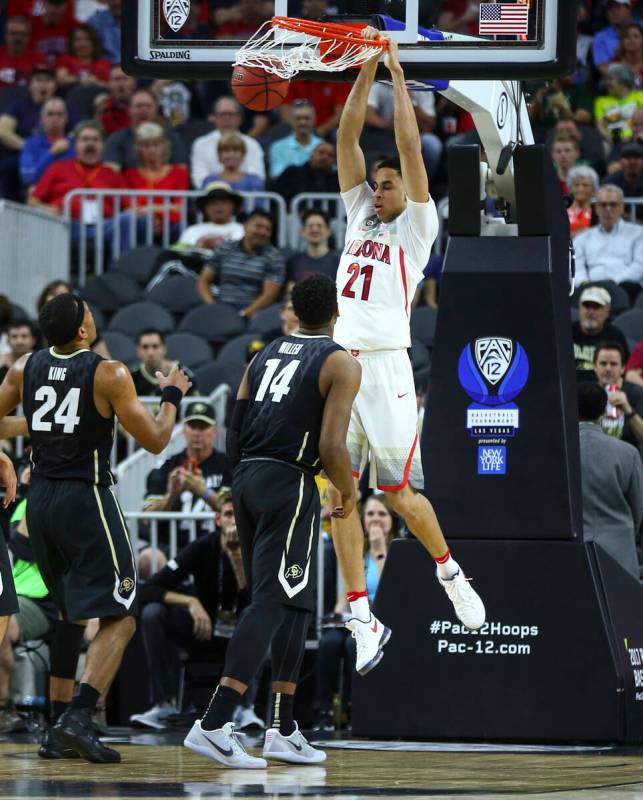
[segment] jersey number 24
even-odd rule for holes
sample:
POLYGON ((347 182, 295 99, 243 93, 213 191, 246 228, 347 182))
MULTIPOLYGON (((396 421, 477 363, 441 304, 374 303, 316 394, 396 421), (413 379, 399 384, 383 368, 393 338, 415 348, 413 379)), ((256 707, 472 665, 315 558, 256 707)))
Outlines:
POLYGON ((43 385, 36 392, 34 398, 38 403, 44 401, 42 406, 33 414, 31 426, 32 430, 48 432, 52 430, 52 421, 45 421, 44 417, 55 408, 53 422, 58 425, 63 425, 63 433, 73 433, 75 428, 80 422, 78 410, 80 395, 80 388, 71 388, 57 407, 58 398, 56 390, 52 386, 43 385))

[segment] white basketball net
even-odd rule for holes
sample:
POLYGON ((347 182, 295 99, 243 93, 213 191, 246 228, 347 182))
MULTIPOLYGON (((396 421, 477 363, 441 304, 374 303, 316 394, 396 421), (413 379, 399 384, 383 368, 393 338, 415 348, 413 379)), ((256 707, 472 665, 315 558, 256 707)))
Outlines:
POLYGON ((372 57, 383 52, 381 46, 368 46, 362 41, 351 43, 336 40, 330 32, 317 35, 275 27, 268 20, 237 52, 234 65, 259 68, 288 80, 301 71, 337 72, 360 66, 372 57))

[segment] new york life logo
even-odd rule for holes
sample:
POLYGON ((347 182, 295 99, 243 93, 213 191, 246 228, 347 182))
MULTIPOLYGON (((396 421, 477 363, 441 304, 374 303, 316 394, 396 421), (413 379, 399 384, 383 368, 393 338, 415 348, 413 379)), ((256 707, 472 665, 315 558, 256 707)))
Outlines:
POLYGON ((526 353, 519 343, 507 337, 484 337, 467 344, 461 354, 458 364, 458 378, 463 389, 474 402, 467 408, 467 428, 473 438, 478 440, 478 475, 506 475, 507 441, 514 437, 519 427, 519 410, 514 401, 523 389, 529 376, 529 363, 526 353))

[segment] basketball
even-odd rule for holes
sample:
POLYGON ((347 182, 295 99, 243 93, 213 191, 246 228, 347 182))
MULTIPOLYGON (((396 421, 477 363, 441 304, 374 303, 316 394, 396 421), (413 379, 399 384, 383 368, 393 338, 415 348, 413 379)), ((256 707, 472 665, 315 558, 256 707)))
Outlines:
POLYGON ((264 112, 275 108, 283 103, 289 90, 290 81, 259 68, 234 65, 231 80, 231 86, 233 94, 242 105, 254 111, 264 112))

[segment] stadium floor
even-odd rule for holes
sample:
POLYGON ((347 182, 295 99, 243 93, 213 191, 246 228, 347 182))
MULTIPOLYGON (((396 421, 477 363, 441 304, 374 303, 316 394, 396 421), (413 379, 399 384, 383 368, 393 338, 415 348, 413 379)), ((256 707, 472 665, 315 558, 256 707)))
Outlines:
POLYGON ((45 762, 36 757, 36 745, 17 739, 0 741, 0 798, 91 798, 95 800, 112 800, 116 798, 195 798, 223 797, 246 798, 392 798, 471 797, 480 800, 493 800, 528 797, 532 800, 559 798, 586 800, 643 800, 643 747, 537 747, 463 744, 344 741, 328 742, 328 759, 322 766, 300 767, 274 767, 258 771, 225 769, 180 747, 181 735, 126 734, 108 739, 122 752, 123 762, 118 765, 95 765, 80 761, 45 762))

